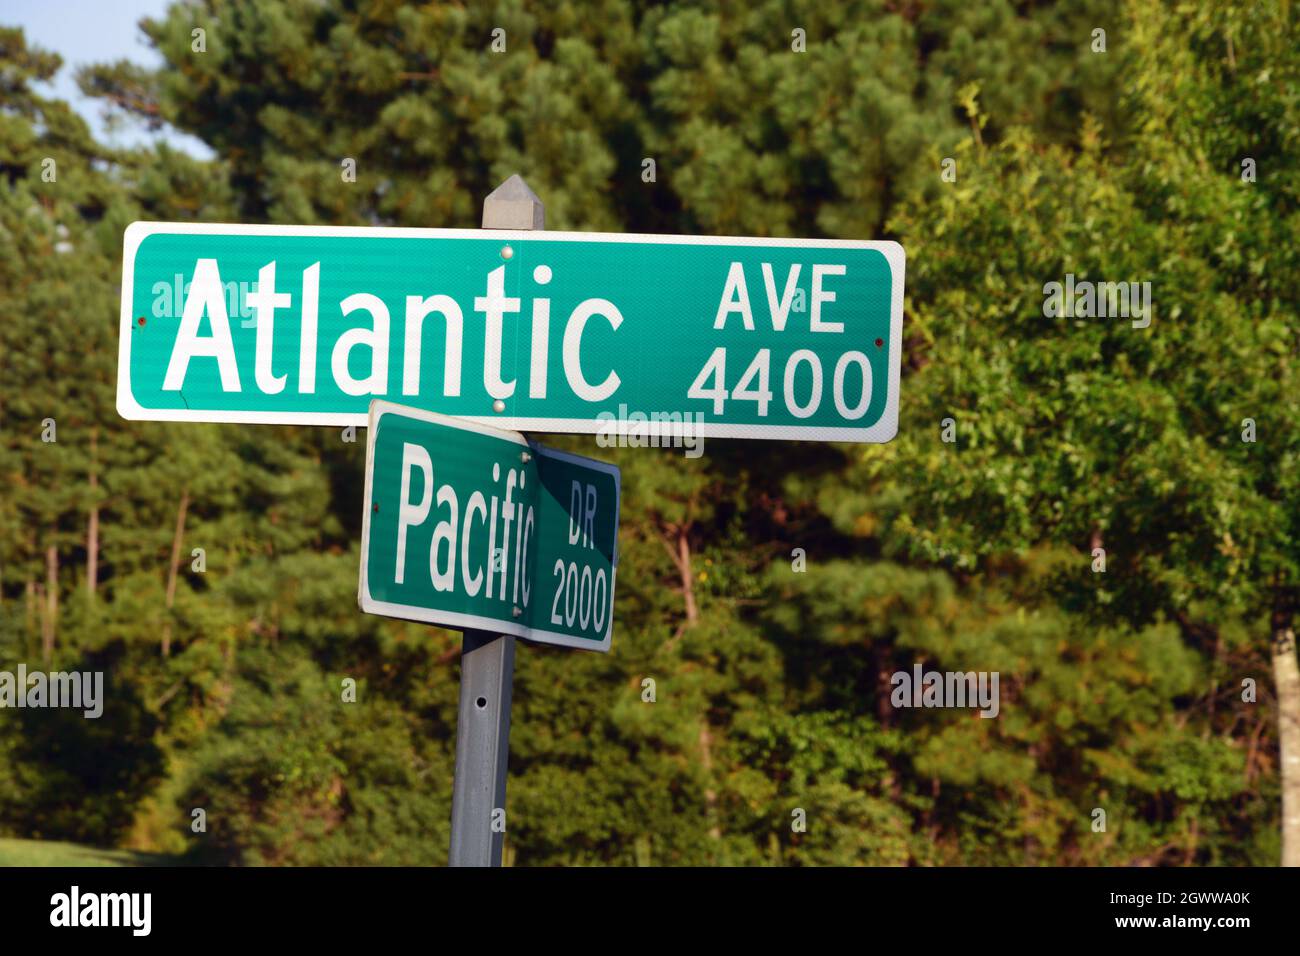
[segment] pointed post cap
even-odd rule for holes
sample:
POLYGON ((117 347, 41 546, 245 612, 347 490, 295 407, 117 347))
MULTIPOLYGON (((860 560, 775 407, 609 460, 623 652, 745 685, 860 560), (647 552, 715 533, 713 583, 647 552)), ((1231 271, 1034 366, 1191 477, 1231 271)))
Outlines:
POLYGON ((482 227, 486 229, 544 230, 544 206, 539 198, 518 174, 514 174, 487 196, 483 205, 482 227))

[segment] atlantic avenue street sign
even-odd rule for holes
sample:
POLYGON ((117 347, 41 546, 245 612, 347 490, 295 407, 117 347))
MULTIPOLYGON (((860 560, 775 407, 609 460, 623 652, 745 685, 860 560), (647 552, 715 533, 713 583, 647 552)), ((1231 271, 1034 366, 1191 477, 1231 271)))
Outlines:
POLYGON ((130 419, 364 425, 371 399, 385 399, 515 431, 627 434, 653 418, 667 434, 688 427, 700 436, 884 442, 897 432, 904 256, 898 243, 513 231, 134 223, 125 232, 117 409, 130 419))
POLYGON ((460 630, 485 630, 552 644, 607 651, 612 631, 620 478, 616 466, 536 445, 520 434, 380 401, 372 402, 369 420, 359 599, 362 611, 438 624, 460 630))

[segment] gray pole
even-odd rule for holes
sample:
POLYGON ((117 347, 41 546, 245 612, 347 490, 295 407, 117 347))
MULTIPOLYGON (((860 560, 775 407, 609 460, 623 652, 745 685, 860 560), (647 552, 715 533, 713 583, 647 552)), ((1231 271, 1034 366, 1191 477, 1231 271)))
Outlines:
MULTIPOLYGON (((507 770, 515 645, 515 638, 486 631, 464 631, 463 638, 455 772, 453 786, 449 865, 454 866, 500 866, 504 838, 507 770)), ((544 205, 517 174, 510 177, 484 200, 483 229, 544 230, 544 205)))

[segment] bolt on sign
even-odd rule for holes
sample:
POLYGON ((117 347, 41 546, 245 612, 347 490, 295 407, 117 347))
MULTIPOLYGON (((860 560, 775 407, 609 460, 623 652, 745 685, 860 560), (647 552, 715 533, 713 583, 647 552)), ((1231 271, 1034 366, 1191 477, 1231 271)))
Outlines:
POLYGON ((612 632, 620 479, 618 467, 535 444, 518 433, 377 400, 370 406, 359 593, 359 606, 365 612, 432 623, 460 630, 487 630, 540 642, 607 652, 612 632))
POLYGON ((897 432, 905 253, 895 242, 696 237, 552 232, 154 223, 136 222, 125 233, 117 404, 129 419, 365 425, 370 400, 383 399, 516 431, 633 434, 652 418, 662 433, 725 437, 885 442, 897 432))

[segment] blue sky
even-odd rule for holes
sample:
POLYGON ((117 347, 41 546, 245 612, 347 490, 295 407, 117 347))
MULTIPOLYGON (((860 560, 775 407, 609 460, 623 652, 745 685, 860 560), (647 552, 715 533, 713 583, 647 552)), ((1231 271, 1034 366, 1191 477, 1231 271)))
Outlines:
POLYGON ((75 68, 83 64, 127 59, 152 68, 163 62, 136 25, 143 17, 159 17, 171 0, 3 0, 0 4, 0 25, 23 27, 28 43, 60 54, 65 62, 54 81, 39 92, 66 100, 89 122, 101 142, 124 146, 160 140, 194 155, 206 157, 212 154, 201 141, 168 128, 152 134, 135 122, 119 123, 117 129, 110 131, 101 119, 102 103, 80 95, 73 77, 75 68))

